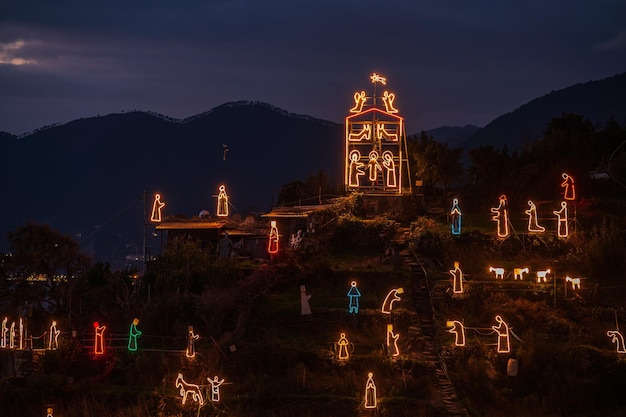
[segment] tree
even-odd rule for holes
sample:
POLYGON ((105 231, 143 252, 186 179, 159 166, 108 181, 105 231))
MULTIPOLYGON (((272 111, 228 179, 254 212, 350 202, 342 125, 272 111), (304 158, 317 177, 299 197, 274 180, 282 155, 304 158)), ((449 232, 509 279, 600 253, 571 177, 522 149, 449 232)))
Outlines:
POLYGON ((462 148, 449 148, 447 143, 437 142, 423 131, 418 138, 414 137, 409 137, 408 144, 410 160, 412 164, 411 168, 417 177, 421 177, 424 183, 435 188, 442 188, 444 196, 453 183, 460 180, 463 173, 463 167, 460 159, 462 152, 462 148))
POLYGON ((317 174, 309 176, 304 183, 299 180, 290 182, 282 186, 278 196, 277 205, 286 205, 319 204, 324 196, 328 194, 331 189, 329 182, 328 176, 324 170, 320 170, 317 174))

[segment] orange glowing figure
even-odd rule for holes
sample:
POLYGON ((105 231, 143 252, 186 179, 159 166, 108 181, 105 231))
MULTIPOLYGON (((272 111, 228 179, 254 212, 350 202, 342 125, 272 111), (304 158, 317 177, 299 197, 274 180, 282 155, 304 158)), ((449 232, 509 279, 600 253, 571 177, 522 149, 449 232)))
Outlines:
POLYGON ((612 343, 616 343, 616 349, 617 353, 626 353, 626 345, 625 345, 623 336, 619 330, 610 330, 608 331, 607 332, 607 336, 612 338, 611 339, 612 343))
POLYGON ((50 350, 54 350, 58 349, 58 337, 60 334, 60 330, 57 330, 56 325, 56 321, 53 321, 50 327, 49 332, 49 338, 48 349, 50 350))
POLYGON ((354 95, 355 106, 350 109, 350 113, 360 113, 366 101, 367 100, 365 91, 360 91, 362 92, 355 92, 354 95))
POLYGON ((376 138, 379 140, 383 140, 397 142, 398 140, 398 134, 396 133, 391 132, 386 129, 385 123, 376 123, 376 138))
POLYGON ((384 151, 382 155, 384 169, 385 167, 386 184, 388 188, 397 188, 396 174, 395 163, 393 157, 392 151, 384 151))
POLYGON ((217 375, 213 379, 209 378, 207 378, 207 379, 211 386, 211 401, 214 402, 219 402, 220 400, 220 389, 219 387, 224 383, 224 379, 219 380, 217 375))
POLYGON ((393 330, 393 324, 387 324, 386 344, 388 351, 391 356, 395 357, 399 356, 399 350, 397 344, 399 338, 399 334, 395 334, 393 330))
POLYGON ((465 332, 465 326, 459 321, 456 320, 452 321, 447 321, 448 327, 452 327, 447 331, 455 335, 455 346, 462 347, 466 345, 465 332))
POLYGON ((364 401, 364 407, 370 409, 377 408, 377 399, 376 388, 375 384, 373 380, 373 372, 368 372, 368 378, 366 383, 364 401))
POLYGON ((562 177, 564 181, 561 183, 561 187, 564 188, 564 199, 571 201, 576 199, 576 194, 574 181, 573 177, 566 173, 562 173, 562 177))
POLYGON ((561 209, 557 211, 552 211, 557 217, 557 233, 558 237, 562 238, 566 238, 569 236, 568 223, 568 216, 567 205, 566 201, 561 201, 561 209))
POLYGON ((449 272, 452 276, 453 286, 453 293, 463 293, 463 274, 460 268, 459 267, 459 262, 454 261, 454 269, 449 271, 449 272))
POLYGON ((345 335, 345 333, 341 333, 340 338, 337 343, 338 347, 338 359, 341 361, 347 361, 349 358, 349 349, 348 351, 349 342, 345 335))
POLYGON ((97 321, 92 324, 95 330, 94 350, 94 354, 98 355, 102 355, 105 351, 104 342, 104 332, 107 326, 101 326, 97 321))
POLYGON ((217 203, 217 208, 216 213, 218 217, 227 217, 229 214, 229 202, 228 197, 225 190, 225 185, 220 185, 219 188, 217 203))
POLYGON ((279 249, 279 234, 276 221, 272 220, 269 234, 268 245, 268 254, 274 254, 278 253, 279 249))
POLYGON ((187 346, 186 351, 186 357, 191 359, 195 357, 196 353, 195 346, 195 341, 199 340, 199 335, 195 334, 194 331, 193 326, 188 326, 187 346))
POLYGON ((386 111, 389 113, 398 113, 398 109, 394 107, 395 95, 394 93, 389 93, 388 91, 384 91, 382 99, 385 106, 386 111))
POLYGON ((537 212, 536 205, 530 200, 528 200, 529 209, 524 212, 528 215, 528 233, 542 233, 545 231, 545 227, 538 225, 537 212))
POLYGON ((506 195, 502 194, 499 198, 499 203, 498 207, 491 208, 491 212, 495 214, 491 219, 497 222, 497 235, 501 238, 505 238, 509 236, 508 205, 506 195))
POLYGON ((158 194, 155 194, 151 216, 151 221, 154 222, 161 222, 162 220, 162 209, 165 205, 165 203, 161 202, 161 195, 157 193, 158 194))
POLYGON ((369 153, 369 160, 368 164, 369 168, 369 180, 374 183, 378 180, 378 172, 382 172, 382 168, 378 161, 379 154, 374 150, 369 153))
POLYGON ((510 353, 510 335, 509 328, 508 324, 504 321, 500 315, 496 315, 495 320, 499 323, 491 328, 498 334, 497 349, 498 353, 510 353))
POLYGON ((386 81, 386 77, 384 77, 376 73, 373 73, 370 77, 372 83, 381 83, 382 85, 386 85, 387 79, 386 81))
POLYGON ((202 389, 198 385, 194 384, 187 383, 184 379, 182 374, 178 373, 175 383, 175 387, 179 389, 179 394, 182 398, 182 404, 185 405, 188 396, 190 395, 193 401, 198 403, 200 407, 204 405, 204 399, 202 393, 202 389))
POLYGON ((399 294, 403 294, 403 288, 396 288, 398 289, 394 289, 390 290, 385 299, 382 306, 381 310, 383 314, 391 314, 392 307, 394 302, 396 301, 400 301, 401 298, 397 295, 399 294))
POLYGON ((365 175, 365 173, 363 169, 364 163, 360 162, 361 155, 358 150, 352 150, 349 155, 350 162, 349 167, 349 187, 360 187, 360 178, 358 177, 365 175))

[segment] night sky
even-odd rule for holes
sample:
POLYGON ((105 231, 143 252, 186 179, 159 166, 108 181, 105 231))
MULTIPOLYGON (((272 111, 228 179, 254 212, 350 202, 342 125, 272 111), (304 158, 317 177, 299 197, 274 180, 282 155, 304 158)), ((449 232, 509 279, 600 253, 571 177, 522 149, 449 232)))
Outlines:
POLYGON ((388 78, 387 88, 397 94, 396 106, 407 120, 408 134, 445 125, 485 124, 535 98, 574 84, 603 78, 626 71, 626 0, 528 0, 523 2, 467 0, 345 1, 338 0, 138 1, 119 0, 97 1, 4 0, 0 6, 0 130, 21 134, 49 124, 126 110, 155 111, 178 119, 196 115, 228 101, 248 100, 263 101, 288 111, 341 122, 352 104, 353 91, 370 88, 369 74, 377 72, 388 78))

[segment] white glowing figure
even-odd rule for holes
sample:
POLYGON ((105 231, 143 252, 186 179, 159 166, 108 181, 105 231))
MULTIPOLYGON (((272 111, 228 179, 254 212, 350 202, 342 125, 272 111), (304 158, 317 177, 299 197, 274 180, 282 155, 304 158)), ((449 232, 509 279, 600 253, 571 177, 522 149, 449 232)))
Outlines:
POLYGON ((348 140, 354 142, 366 140, 368 141, 372 139, 372 125, 368 123, 364 123, 362 127, 359 131, 349 133, 348 138, 348 140))
POLYGON ((465 332, 465 328, 463 324, 459 321, 455 320, 456 321, 448 321, 447 326, 452 328, 448 330, 448 332, 455 335, 455 346, 462 347, 466 345, 465 332))
POLYGON ((368 164, 369 168, 369 180, 374 183, 375 183, 378 177, 378 172, 382 172, 382 167, 378 161, 379 154, 374 150, 369 153, 369 160, 368 164))
POLYGON ((376 126, 376 138, 379 140, 384 140, 396 142, 398 141, 398 133, 388 132, 385 126, 385 123, 377 123, 376 126))
POLYGON ((387 188, 396 188, 397 186, 396 174, 395 163, 393 157, 393 153, 390 151, 384 151, 382 155, 383 161, 383 165, 385 169, 386 183, 387 188))
POLYGON ((453 293, 463 293, 463 274, 460 268, 459 267, 459 262, 454 261, 454 269, 449 271, 449 272, 452 276, 453 286, 453 293))
POLYGON ((393 329, 393 324, 387 324, 386 343, 388 352, 391 356, 395 357, 399 356, 399 350, 397 344, 399 338, 399 334, 394 334, 393 329))
POLYGON ((572 177, 566 173, 562 173, 562 178, 565 180, 561 183, 561 187, 564 188, 564 199, 569 201, 577 199, 576 198, 576 194, 574 181, 573 177, 572 177))
POLYGON ((517 280, 523 280, 523 275, 529 273, 529 268, 515 268, 513 269, 514 275, 514 279, 517 280))
POLYGON ((454 235, 458 235, 461 233, 462 215, 458 200, 458 199, 454 197, 452 207, 450 211, 451 225, 451 233, 454 235))
POLYGON ((381 83, 382 85, 386 85, 386 77, 382 77, 382 76, 376 73, 373 73, 370 77, 372 83, 381 83))
POLYGON ((60 330, 57 330, 56 325, 56 321, 53 321, 50 327, 49 332, 49 338, 48 349, 50 350, 54 350, 58 349, 58 337, 60 334, 60 330))
POLYGON ((528 200, 529 209, 524 212, 528 215, 528 233, 541 233, 545 232, 545 227, 538 225, 537 212, 536 205, 530 200, 528 200))
POLYGON ((571 283, 572 290, 576 290, 581 288, 581 278, 572 278, 568 276, 566 276, 566 284, 567 282, 571 283))
POLYGON ((504 279, 504 272, 505 272, 504 268, 498 267, 489 267, 489 272, 491 272, 495 273, 495 279, 504 279))
POLYGON ((204 405, 204 401, 201 389, 198 385, 187 383, 184 379, 182 374, 178 373, 176 380, 175 385, 179 390, 179 394, 182 398, 182 404, 185 404, 188 396, 191 395, 192 401, 197 402, 200 406, 204 405))
POLYGON ((213 379, 209 378, 207 378, 208 381, 211 385, 211 401, 214 402, 219 402, 220 400, 220 391, 219 387, 224 383, 224 379, 219 380, 217 375, 213 379))
POLYGON ((161 202, 161 195, 157 193, 154 198, 153 206, 151 216, 151 221, 154 222, 161 222, 162 220, 162 209, 165 205, 165 203, 161 202))
POLYGON ((607 336, 612 338, 611 341, 616 344, 616 349, 617 353, 626 353, 626 345, 625 345, 623 336, 619 330, 610 330, 608 331, 607 332, 607 336))
POLYGON ((9 329, 7 325, 8 321, 8 317, 5 317, 2 322, 2 336, 0 342, 0 347, 5 348, 7 347, 7 338, 9 329))
POLYGON ((10 329, 9 336, 9 347, 12 349, 14 349, 15 345, 15 322, 12 322, 10 329))
POLYGON ((400 301, 401 298, 397 295, 399 294, 403 294, 403 288, 396 288, 398 289, 394 289, 390 290, 385 299, 382 305, 381 311, 385 314, 390 314, 392 309, 393 303, 396 301, 400 301))
POLYGON ((349 301, 349 313, 357 314, 359 311, 359 298, 361 294, 357 287, 357 282, 352 280, 351 286, 347 294, 349 301))
POLYGON ((229 214, 229 200, 225 190, 225 185, 220 185, 218 194, 217 203, 217 208, 216 213, 218 217, 227 217, 229 214))
POLYGON ((102 355, 105 351, 104 342, 104 332, 107 326, 100 326, 97 321, 92 324, 95 330, 94 350, 94 354, 98 355, 102 355))
POLYGON ((20 336, 19 341, 19 349, 23 349, 24 348, 23 344, 24 340, 24 331, 23 320, 20 316, 19 327, 20 336))
POLYGON ((499 324, 491 327, 498 335, 497 349, 498 353, 510 353, 510 335, 509 328, 508 324, 504 321, 500 315, 496 315, 495 319, 499 324))
POLYGON ((302 243, 303 239, 302 230, 298 230, 296 234, 291 233, 289 246, 293 249, 299 249, 302 243))
POLYGON ((568 221, 567 204, 564 200, 561 203, 561 209, 557 211, 552 211, 557 217, 557 236, 563 238, 567 238, 569 234, 568 227, 568 221))
POLYGON ((354 98, 355 106, 350 109, 350 113, 360 113, 366 101, 367 100, 365 91, 360 91, 362 92, 355 92, 354 94, 354 98))
POLYGON ((545 282, 543 283, 547 282, 547 274, 548 276, 551 272, 551 271, 548 267, 548 269, 541 271, 536 271, 537 283, 545 282))
POLYGON ((142 333, 137 327, 139 320, 138 318, 134 318, 134 319, 130 326, 129 331, 128 350, 133 351, 137 351, 138 347, 138 338, 142 333))
POLYGON ((279 234, 276 221, 274 219, 269 223, 271 224, 268 241, 268 254, 274 254, 278 253, 279 249, 279 234))
POLYGON ((199 335, 195 334, 194 333, 193 326, 188 326, 187 344, 186 351, 186 357, 189 358, 194 358, 196 354, 195 345, 195 341, 199 340, 199 335))
POLYGON ((350 161, 349 166, 349 187, 360 187, 360 178, 358 177, 365 175, 363 168, 364 164, 360 161, 361 155, 358 150, 354 150, 350 152, 349 157, 350 161))
POLYGON ((499 198, 499 203, 498 207, 491 208, 491 212, 495 214, 491 219, 497 222, 497 233, 498 237, 503 238, 508 237, 509 235, 508 207, 506 195, 502 194, 499 198))
POLYGON ((377 407, 377 401, 376 388, 375 384, 373 380, 373 372, 368 372, 368 378, 366 383, 364 401, 364 407, 368 409, 372 409, 377 407))
POLYGON ((398 109, 394 107, 395 95, 394 93, 389 93, 388 91, 384 91, 382 99, 385 106, 386 111, 389 113, 398 113, 398 109))
POLYGON ((338 347, 338 359, 341 361, 347 361, 349 358, 349 352, 348 348, 349 342, 345 335, 345 333, 341 333, 340 338, 337 343, 338 347))

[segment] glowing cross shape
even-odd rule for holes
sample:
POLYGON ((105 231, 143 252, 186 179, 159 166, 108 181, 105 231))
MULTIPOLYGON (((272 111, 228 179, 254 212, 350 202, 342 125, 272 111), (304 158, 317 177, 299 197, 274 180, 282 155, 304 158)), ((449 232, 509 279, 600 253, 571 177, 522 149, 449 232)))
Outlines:
POLYGON ((60 333, 60 330, 57 330, 56 325, 56 321, 53 321, 50 327, 49 332, 49 338, 48 349, 50 350, 54 350, 58 349, 58 337, 60 333))
POLYGON ((499 203, 498 207, 491 208, 491 212, 495 214, 491 219, 497 222, 497 235, 501 238, 505 238, 509 236, 508 213, 508 207, 506 195, 502 194, 499 198, 499 203))
POLYGON ((570 200, 575 200, 576 198, 575 186, 573 177, 572 177, 566 173, 562 173, 562 178, 565 180, 561 183, 561 187, 565 188, 564 189, 564 199, 567 200, 572 201, 570 200))
POLYGON ((367 99, 365 94, 365 90, 360 92, 356 92, 354 93, 354 97, 355 105, 348 111, 351 113, 360 113, 367 99))
POLYGON ((195 347, 195 341, 199 339, 199 335, 194 334, 193 326, 188 326, 187 346, 186 351, 186 357, 189 358, 194 358, 196 354, 195 347))
POLYGON ((396 188, 397 186, 396 176, 395 163, 393 159, 393 153, 390 151, 384 151, 382 155, 383 161, 383 166, 386 172, 386 184, 388 188, 396 188))
POLYGON ((449 271, 449 272, 452 276, 453 284, 453 293, 463 293, 463 274, 460 268, 459 267, 459 262, 454 261, 454 269, 449 271))
POLYGON ((338 347, 338 359, 341 361, 347 361, 349 358, 349 352, 348 348, 349 342, 345 335, 345 333, 341 333, 340 338, 337 343, 338 347))
POLYGON ((376 181, 378 177, 378 171, 382 172, 382 167, 378 162, 378 154, 379 153, 374 150, 369 153, 369 160, 368 164, 369 168, 369 180, 372 182, 376 182, 376 181))
POLYGON ((216 213, 218 217, 227 217, 229 214, 229 204, 228 197, 225 190, 225 185, 220 185, 219 188, 217 203, 217 208, 216 213))
POLYGON ((268 254, 274 254, 278 253, 279 249, 279 234, 276 221, 272 219, 271 223, 268 241, 268 254))
POLYGON ((557 211, 552 211, 557 217, 557 233, 558 237, 563 238, 567 238, 569 234, 568 227, 568 220, 567 205, 566 201, 561 201, 561 209, 557 211))
POLYGON ((220 400, 220 391, 219 387, 224 383, 224 379, 219 380, 217 375, 213 379, 209 378, 207 378, 208 381, 211 385, 211 401, 214 402, 219 402, 220 400))
POLYGON ((394 108, 395 94, 393 93, 389 93, 388 91, 384 91, 384 93, 382 99, 385 106, 387 112, 390 113, 398 113, 398 109, 394 108))
POLYGON ((397 344, 398 339, 400 334, 394 334, 393 329, 393 324, 387 324, 387 328, 386 341, 387 348, 390 355, 394 357, 399 356, 399 350, 397 344))
POLYGON ((9 329, 7 325, 8 321, 8 317, 5 317, 2 322, 2 336, 0 342, 0 347, 5 348, 7 347, 7 337, 9 329))
POLYGON ((373 380, 373 373, 369 371, 368 377, 365 388, 364 405, 365 408, 372 409, 377 407, 377 401, 376 388, 375 384, 373 380))
POLYGON ((15 322, 12 322, 12 324, 10 328, 9 337, 10 343, 9 341, 9 346, 12 350, 15 346, 15 322))
POLYGON ((448 330, 448 332, 455 335, 455 346, 462 347, 466 345, 465 332, 465 326, 459 321, 455 320, 453 321, 448 321, 447 326, 452 328, 448 330))
POLYGON ((611 341, 616 344, 616 349, 617 353, 626 353, 626 345, 625 345, 623 336, 619 330, 610 330, 608 331, 607 332, 607 336, 612 338, 611 341))
POLYGON ((510 337, 509 328, 508 324, 504 321, 500 315, 496 315, 495 319, 499 324, 491 327, 498 335, 497 349, 498 353, 510 353, 510 337))
POLYGON ((191 395, 191 397, 194 402, 198 402, 200 406, 204 405, 204 401, 201 389, 198 385, 187 383, 184 379, 182 374, 178 373, 176 380, 175 385, 179 390, 179 394, 182 398, 182 404, 185 404, 188 396, 191 395))
POLYGON ((157 193, 158 194, 155 194, 151 216, 151 221, 154 222, 161 222, 162 220, 162 209, 165 205, 165 203, 161 202, 161 195, 157 193))
POLYGON ((569 282, 571 283, 572 290, 580 289, 581 287, 581 278, 572 278, 568 276, 566 276, 566 283, 569 282))
POLYGON ((530 200, 528 200, 529 209, 524 212, 528 215, 528 233, 542 233, 545 231, 545 227, 538 225, 537 212, 536 205, 530 200))
POLYGON ((451 231, 453 235, 460 235, 461 232, 462 216, 461 210, 459 206, 458 199, 454 197, 452 207, 450 211, 451 225, 451 231))
POLYGON ((356 314, 359 312, 359 298, 361 294, 357 287, 357 282, 352 280, 351 286, 347 294, 349 301, 349 308, 348 312, 356 314))
POLYGON ((523 274, 529 272, 529 268, 514 268, 513 270, 514 274, 514 278, 516 281, 519 277, 519 280, 523 280, 523 274))
POLYGON ((364 123, 360 130, 354 132, 350 132, 348 136, 348 140, 354 142, 366 140, 371 140, 372 136, 372 125, 369 123, 364 123))
POLYGON ((92 324, 95 330, 94 350, 94 354, 99 355, 103 355, 105 350, 104 345, 104 332, 107 326, 100 326, 97 321, 92 324))
POLYGON ((359 187, 360 183, 360 178, 358 177, 365 175, 365 173, 363 169, 364 163, 360 162, 361 155, 358 150, 352 150, 349 155, 349 161, 350 159, 349 168, 349 187, 359 187))
POLYGON ((371 80, 373 84, 378 83, 376 82, 383 84, 381 85, 386 85, 386 77, 383 77, 376 73, 373 73, 370 77, 371 80))
POLYGON ((142 333, 137 327, 139 320, 138 318, 134 318, 133 322, 131 323, 129 331, 128 350, 132 351, 136 351, 138 348, 138 338, 142 333))
POLYGON ((491 272, 495 273, 495 278, 498 279, 504 279, 504 272, 505 272, 504 268, 498 267, 489 267, 489 272, 491 272))
POLYGON ((548 267, 548 269, 541 271, 537 271, 536 274, 537 279, 537 283, 543 282, 547 282, 547 275, 551 273, 551 271, 548 267))
POLYGON ((396 288, 398 289, 393 289, 389 291, 382 305, 381 311, 385 314, 391 314, 392 307, 394 302, 396 301, 400 301, 401 298, 397 295, 399 294, 403 294, 403 288, 396 288))

